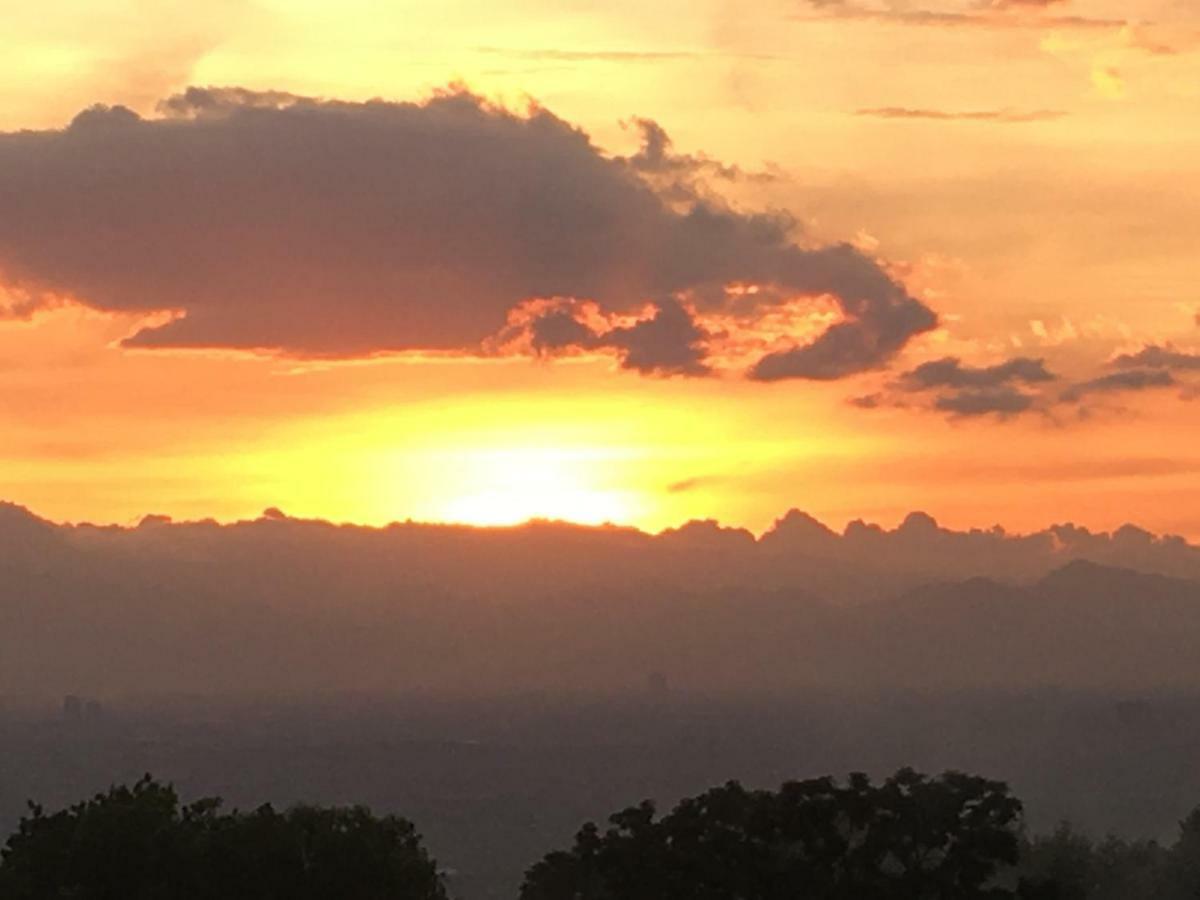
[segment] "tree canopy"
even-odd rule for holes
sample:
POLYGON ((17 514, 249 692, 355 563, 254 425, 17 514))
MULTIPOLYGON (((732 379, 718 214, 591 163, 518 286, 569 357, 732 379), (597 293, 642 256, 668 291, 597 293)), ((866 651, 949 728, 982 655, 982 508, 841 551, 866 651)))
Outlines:
POLYGON ((1112 835, 1096 841, 1064 822, 1052 833, 1024 841, 1020 853, 1022 874, 1028 900, 1195 900, 1200 897, 1200 807, 1181 822, 1177 842, 1169 847, 1152 840, 1130 840, 1112 835))
POLYGON ((842 783, 829 778, 784 783, 777 791, 749 790, 734 782, 683 801, 661 819, 650 801, 612 815, 606 830, 586 823, 570 849, 551 853, 527 872, 521 900, 885 900, 967 900, 1016 896, 1000 879, 1017 861, 1022 807, 1003 783, 954 772, 931 778, 905 768, 878 785, 859 773, 842 783))
MULTIPOLYGON (((1110 836, 1097 841, 1065 824, 1052 833, 1028 838, 1022 829, 1022 806, 1003 783, 952 771, 933 778, 904 768, 879 784, 862 774, 787 782, 775 791, 748 789, 734 781, 682 801, 661 817, 650 800, 614 813, 603 828, 587 822, 568 849, 551 852, 527 871, 519 900, 1194 900, 1200 896, 1200 807, 1183 820, 1174 846, 1110 836)), ((115 788, 53 814, 34 804, 0 852, 0 899, 9 900, 448 900, 442 878, 411 823, 397 816, 376 816, 364 807, 269 806, 226 812, 217 798, 182 804, 174 789, 147 776, 132 786, 115 788)))
POLYGON ((267 804, 250 812, 222 812, 220 800, 208 799, 182 806, 174 789, 146 777, 132 787, 117 787, 53 815, 34 805, 0 853, 0 896, 8 900, 217 900, 445 900, 446 895, 434 861, 429 857, 411 823, 397 816, 376 816, 364 807, 332 808, 297 806, 281 813, 267 804))

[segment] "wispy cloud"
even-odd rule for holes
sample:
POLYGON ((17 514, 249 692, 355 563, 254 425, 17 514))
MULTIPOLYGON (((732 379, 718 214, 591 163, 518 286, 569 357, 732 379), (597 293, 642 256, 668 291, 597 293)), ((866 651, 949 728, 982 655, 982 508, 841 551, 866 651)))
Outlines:
POLYGON ((879 22, 907 26, 953 28, 1036 29, 1052 28, 1069 29, 1121 29, 1129 24, 1123 19, 1090 17, 1075 15, 1049 15, 1041 12, 1056 3, 1037 0, 1004 0, 981 7, 971 6, 942 9, 920 8, 903 8, 891 5, 872 5, 845 0, 806 0, 811 11, 796 15, 801 20, 837 20, 879 22))
POLYGON ((566 62, 648 63, 699 60, 719 57, 743 59, 778 60, 787 58, 771 54, 743 53, 715 50, 642 50, 615 48, 601 48, 589 50, 550 48, 513 48, 485 45, 474 48, 479 53, 531 61, 566 62))
POLYGON ((688 492, 709 487, 724 482, 726 479, 720 476, 696 476, 679 480, 668 485, 667 488, 668 493, 676 494, 688 492))
POLYGON ((856 109, 855 116, 900 120, 965 121, 1018 124, 1057 120, 1069 115, 1065 111, 1046 109, 1025 110, 1005 109, 957 111, 926 108, 917 108, 889 106, 885 107, 856 109))

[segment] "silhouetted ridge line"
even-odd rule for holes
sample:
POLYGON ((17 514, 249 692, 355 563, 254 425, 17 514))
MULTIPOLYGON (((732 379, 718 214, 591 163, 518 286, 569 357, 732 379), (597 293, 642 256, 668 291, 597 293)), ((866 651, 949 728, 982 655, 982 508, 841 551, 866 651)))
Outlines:
POLYGON ((761 538, 705 521, 654 535, 624 527, 601 528, 545 522, 500 529, 406 523, 378 528, 293 519, 277 511, 258 519, 227 524, 144 519, 135 527, 49 524, 12 505, 0 511, 0 657, 7 692, 93 696, 139 691, 261 694, 350 691, 380 694, 420 691, 473 695, 542 690, 641 695, 650 673, 660 673, 678 690, 718 694, 779 694, 814 688, 1106 686, 1200 685, 1200 564, 1196 547, 1129 527, 1107 535, 1063 525, 1030 535, 944 529, 926 514, 913 514, 894 530, 856 521, 838 535, 801 513, 791 513, 761 538))

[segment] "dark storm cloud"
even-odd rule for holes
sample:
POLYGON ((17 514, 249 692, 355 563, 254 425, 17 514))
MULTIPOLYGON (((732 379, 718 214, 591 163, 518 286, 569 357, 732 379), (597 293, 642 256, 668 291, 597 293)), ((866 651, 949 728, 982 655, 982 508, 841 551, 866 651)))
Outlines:
MULTIPOLYGON (((443 92, 423 103, 333 102, 237 89, 194 89, 164 102, 160 118, 144 119, 123 107, 88 109, 64 130, 0 134, 0 271, 7 282, 40 297, 67 296, 103 310, 142 312, 172 310, 178 317, 135 334, 126 344, 137 347, 230 347, 334 357, 410 349, 474 352, 503 329, 513 307, 530 298, 588 298, 606 315, 629 313, 659 301, 655 319, 609 337, 628 367, 642 371, 702 371, 702 328, 664 298, 705 297, 709 313, 723 309, 725 284, 762 284, 759 309, 800 296, 829 296, 845 317, 809 345, 765 358, 755 370, 755 378, 836 378, 882 365, 915 334, 933 327, 937 317, 871 259, 849 246, 800 246, 788 216, 743 213, 701 196, 665 197, 645 170, 705 159, 674 156, 658 126, 643 125, 644 148, 631 159, 607 157, 579 130, 540 107, 518 114, 461 91, 443 92)), ((583 337, 562 320, 542 325, 542 347, 583 337)))
POLYGON ((1011 387, 992 387, 988 388, 968 389, 941 396, 936 399, 934 405, 937 410, 948 413, 955 417, 976 417, 989 415, 1012 416, 1029 410, 1032 406, 1034 398, 1011 387))
POLYGON ((1147 345, 1135 353, 1121 355, 1112 360, 1113 365, 1121 369, 1138 368, 1151 368, 1155 369, 1170 368, 1188 370, 1200 370, 1200 353, 1177 350, 1169 346, 1147 345))
POLYGON ((1033 384, 1051 381, 1057 377, 1047 369, 1043 359, 1024 357, 1016 357, 999 364, 981 367, 964 366, 958 357, 947 357, 924 363, 901 376, 900 385, 907 390, 924 390, 934 388, 994 388, 1016 382, 1033 384))
POLYGON ((1169 371, 1162 369, 1137 368, 1113 373, 1076 384, 1063 393, 1062 398, 1065 402, 1076 402, 1088 395, 1133 392, 1173 386, 1178 383, 1169 371))

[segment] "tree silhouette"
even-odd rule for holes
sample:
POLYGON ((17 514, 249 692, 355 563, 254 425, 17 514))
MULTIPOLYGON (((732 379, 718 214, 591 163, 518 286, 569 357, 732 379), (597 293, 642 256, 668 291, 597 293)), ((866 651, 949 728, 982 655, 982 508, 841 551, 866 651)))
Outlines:
POLYGON ((219 800, 209 799, 181 807, 175 790, 146 777, 132 787, 118 787, 50 816, 34 805, 0 853, 0 896, 7 900, 218 900, 445 900, 445 893, 436 869, 409 821, 394 816, 376 817, 364 808, 296 807, 281 813, 267 805, 251 812, 221 813, 219 800))
POLYGON ((859 773, 843 784, 829 778, 786 783, 777 791, 751 791, 734 782, 681 802, 667 815, 658 819, 650 802, 614 814, 603 832, 591 822, 582 828, 570 850, 551 853, 527 872, 521 900, 818 900, 937 900, 1014 897, 1014 891, 1000 886, 996 876, 1016 863, 1021 806, 1002 783, 957 773, 931 778, 905 768, 878 786, 859 773))
POLYGON ((1180 824, 1179 838, 1170 853, 1167 879, 1172 892, 1172 900, 1200 900, 1200 807, 1196 807, 1180 824))

